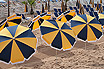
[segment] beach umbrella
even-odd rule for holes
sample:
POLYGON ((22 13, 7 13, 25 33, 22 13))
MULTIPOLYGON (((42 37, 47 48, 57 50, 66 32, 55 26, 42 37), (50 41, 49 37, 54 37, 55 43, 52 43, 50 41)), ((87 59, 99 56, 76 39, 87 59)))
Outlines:
POLYGON ((90 0, 89 4, 92 4, 92 0, 90 0))
POLYGON ((26 4, 25 2, 25 7, 24 12, 28 12, 27 2, 26 4))
POLYGON ((97 1, 96 11, 100 10, 99 9, 99 3, 97 1))
POLYGON ((45 2, 45 10, 48 10, 47 2, 45 2))
POLYGON ((75 11, 71 10, 73 11, 70 10, 68 11, 67 11, 63 13, 59 16, 58 15, 57 20, 61 21, 66 23, 66 22, 71 20, 76 14, 75 11))
POLYGON ((100 3, 102 3, 102 0, 100 0, 100 3))
POLYGON ((19 25, 14 26, 4 28, 1 32, 0 30, 0 60, 4 62, 9 64, 9 63, 13 64, 20 63, 24 62, 25 60, 29 60, 30 57, 35 53, 36 49, 37 40, 35 36, 31 31, 30 29, 19 25))
POLYGON ((44 10, 44 5, 42 3, 42 13, 46 12, 44 10))
POLYGON ((18 16, 15 14, 11 16, 10 16, 6 19, 2 21, 2 24, 0 24, 0 31, 4 28, 6 27, 13 26, 20 24, 22 20, 21 21, 22 17, 23 16, 18 16))
POLYGON ((92 4, 92 8, 94 8, 94 0, 93 0, 92 4))
POLYGON ((39 15, 32 20, 28 25, 28 26, 31 30, 35 30, 39 29, 40 24, 41 25, 44 20, 48 20, 51 19, 51 13, 49 12, 45 13, 44 13, 40 15, 39 15))
POLYGON ((104 23, 104 11, 103 13, 99 13, 99 14, 98 17, 99 15, 99 20, 103 27, 104 23))
POLYGON ((41 34, 43 36, 41 36, 44 41, 49 45, 51 45, 51 47, 59 50, 68 50, 72 48, 73 48, 74 45, 76 41, 74 34, 71 28, 65 23, 60 21, 50 20, 43 20, 45 21, 41 24, 40 28, 41 34))
POLYGON ((75 36, 77 36, 77 38, 81 39, 81 40, 90 42, 91 41, 96 41, 98 38, 99 40, 102 35, 102 30, 101 25, 98 20, 97 21, 95 17, 92 17, 88 15, 84 14, 85 15, 77 15, 72 19, 71 20, 71 27, 74 32, 75 36))

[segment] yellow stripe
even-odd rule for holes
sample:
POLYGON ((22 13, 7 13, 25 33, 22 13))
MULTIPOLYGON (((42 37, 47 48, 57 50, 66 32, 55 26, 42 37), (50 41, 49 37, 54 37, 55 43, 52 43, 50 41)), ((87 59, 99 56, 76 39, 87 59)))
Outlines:
POLYGON ((16 37, 22 33, 28 30, 29 30, 29 28, 22 26, 18 25, 18 28, 17 29, 14 37, 16 37))
POLYGON ((7 18, 8 20, 16 16, 16 14, 15 14, 11 16, 10 16, 7 18))
POLYGON ((63 18, 62 16, 61 21, 66 23, 67 21, 66 17, 63 15, 63 18))
POLYGON ((90 25, 102 32, 101 25, 99 24, 88 24, 90 25))
POLYGON ((15 17, 8 20, 20 19, 22 18, 17 16, 15 17))
POLYGON ((58 29, 57 31, 51 32, 44 35, 41 37, 49 44, 53 43, 52 42, 55 38, 59 31, 58 29))
POLYGON ((13 26, 18 25, 18 24, 11 22, 7 22, 8 26, 13 26))
POLYGON ((63 26, 64 22, 58 21, 56 21, 58 25, 59 29, 60 28, 63 26))
POLYGON ((62 29, 62 31, 70 35, 74 38, 75 38, 75 35, 72 30, 64 29, 62 29))
POLYGON ((51 16, 46 16, 48 15, 41 17, 40 18, 47 20, 51 19, 51 16))
POLYGON ((73 33, 74 31, 75 36, 79 34, 82 29, 87 25, 85 24, 81 25, 80 25, 73 27, 72 26, 73 33))
POLYGON ((61 15, 57 17, 57 21, 58 20, 65 15, 61 14, 61 15))
POLYGON ((37 39, 35 38, 16 38, 16 40, 21 42, 35 49, 36 49, 37 39))
POLYGON ((13 37, 10 32, 9 32, 7 28, 4 28, 4 29, 0 31, 0 36, 4 36, 8 37, 13 38, 13 37))
POLYGON ((5 23, 0 27, 0 31, 4 29, 6 23, 5 23))
POLYGON ((24 57, 22 53, 14 40, 13 41, 11 54, 11 62, 14 63, 19 62, 24 60, 24 57))
POLYGON ((104 19, 104 14, 99 14, 99 19, 104 19))
POLYGON ((94 17, 87 15, 86 14, 87 20, 88 23, 95 18, 96 17, 94 17))
POLYGON ((8 40, 5 41, 1 42, 0 43, 0 54, 6 46, 10 43, 12 39, 8 40))
POLYGON ((33 22, 37 20, 39 20, 40 16, 38 16, 32 20, 33 22))
POLYGON ((69 41, 63 33, 61 32, 62 41, 62 45, 63 49, 70 49, 72 46, 69 41))
POLYGON ((79 16, 77 14, 75 17, 70 20, 72 20, 79 21, 85 23, 87 22, 79 16))
POLYGON ((67 14, 70 15, 74 17, 76 14, 75 12, 71 12, 67 14))
POLYGON ((45 20, 44 20, 42 24, 41 25, 41 26, 53 28, 58 29, 56 26, 45 20))
POLYGON ((87 33, 87 40, 90 41, 95 41, 96 39, 96 37, 94 33, 91 28, 87 25, 88 32, 87 33))
POLYGON ((34 21, 33 30, 34 30, 38 28, 39 28, 39 24, 38 19, 35 23, 34 21))

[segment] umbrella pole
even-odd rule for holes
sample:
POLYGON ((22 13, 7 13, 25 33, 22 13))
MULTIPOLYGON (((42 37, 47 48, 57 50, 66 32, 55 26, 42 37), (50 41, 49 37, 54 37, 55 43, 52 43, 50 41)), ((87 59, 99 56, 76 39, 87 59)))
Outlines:
POLYGON ((18 69, 18 65, 16 63, 16 69, 18 69))
POLYGON ((85 51, 86 49, 86 41, 85 43, 85 51))
POLYGON ((57 62, 57 49, 56 51, 56 64, 57 62))

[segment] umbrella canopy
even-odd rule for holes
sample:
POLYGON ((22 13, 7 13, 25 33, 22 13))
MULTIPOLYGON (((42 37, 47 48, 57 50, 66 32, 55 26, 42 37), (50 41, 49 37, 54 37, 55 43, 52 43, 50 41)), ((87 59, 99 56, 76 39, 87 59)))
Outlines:
POLYGON ((5 62, 8 63, 14 64, 22 62, 24 62, 24 60, 28 60, 31 56, 31 55, 35 53, 36 46, 37 42, 37 40, 35 36, 31 31, 30 29, 19 25, 17 25, 15 26, 8 27, 4 28, 1 32, 0 30, 0 60, 5 62))
POLYGON ((48 12, 40 15, 39 15, 32 20, 28 25, 28 27, 32 30, 40 29, 39 28, 39 27, 44 20, 48 20, 51 19, 51 13, 48 12))
POLYGON ((99 13, 99 20, 103 27, 104 23, 104 11, 103 13, 99 13))
POLYGON ((13 26, 20 24, 22 20, 21 21, 22 17, 23 16, 18 16, 15 14, 11 16, 1 22, 2 24, 0 26, 0 31, 4 28, 6 27, 13 26))
POLYGON ((88 15, 83 14, 85 15, 76 15, 71 21, 71 25, 72 29, 77 37, 82 40, 85 41, 96 41, 98 38, 99 40, 102 35, 102 31, 101 24, 100 25, 99 21, 97 21, 95 17, 92 17, 88 15))
POLYGON ((62 14, 58 17, 57 16, 57 20, 67 23, 66 22, 72 19, 76 14, 74 11, 69 11, 71 10, 67 11, 62 14))
POLYGON ((75 38, 75 36, 71 28, 65 23, 60 21, 48 20, 43 20, 45 21, 41 24, 40 28, 42 36, 42 39, 49 45, 51 45, 51 47, 56 49, 60 50, 64 49, 62 50, 68 50, 72 48, 73 48, 74 45, 76 41, 75 38))

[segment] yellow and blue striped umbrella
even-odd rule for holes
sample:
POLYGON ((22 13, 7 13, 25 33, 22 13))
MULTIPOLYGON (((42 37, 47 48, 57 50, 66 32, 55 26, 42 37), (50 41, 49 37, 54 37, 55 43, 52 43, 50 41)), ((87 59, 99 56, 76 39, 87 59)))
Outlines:
POLYGON ((103 13, 99 13, 99 20, 103 27, 104 23, 104 11, 103 13))
POLYGON ((66 23, 66 22, 70 20, 76 15, 75 11, 71 10, 70 10, 68 11, 67 11, 63 13, 59 16, 58 15, 57 20, 61 21, 66 23))
POLYGON ((68 50, 72 48, 73 48, 74 45, 76 41, 75 36, 71 28, 65 23, 60 21, 48 20, 44 20, 40 27, 42 38, 48 45, 51 45, 51 47, 56 49, 60 50, 64 49, 62 50, 68 50))
POLYGON ((28 27, 32 30, 40 29, 39 28, 39 27, 44 20, 48 20, 51 19, 51 13, 49 12, 45 12, 47 13, 44 13, 40 15, 39 15, 32 20, 28 25, 28 27))
POLYGON ((30 29, 19 25, 14 26, 8 27, 7 27, 0 31, 0 60, 6 62, 8 65, 9 63, 14 64, 24 62, 24 60, 28 60, 31 56, 31 55, 35 53, 36 49, 37 40, 35 36, 31 31, 30 29))
POLYGON ((6 27, 13 26, 20 24, 22 20, 22 16, 18 16, 15 14, 11 16, 10 16, 6 19, 2 21, 2 24, 0 24, 0 31, 4 28, 6 27))
POLYGON ((97 21, 95 17, 92 17, 88 15, 84 14, 85 15, 76 15, 71 21, 71 25, 72 29, 77 37, 80 39, 84 40, 85 41, 96 41, 98 38, 99 40, 102 35, 102 30, 101 25, 98 20, 97 21))

